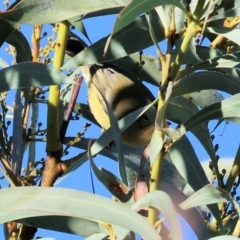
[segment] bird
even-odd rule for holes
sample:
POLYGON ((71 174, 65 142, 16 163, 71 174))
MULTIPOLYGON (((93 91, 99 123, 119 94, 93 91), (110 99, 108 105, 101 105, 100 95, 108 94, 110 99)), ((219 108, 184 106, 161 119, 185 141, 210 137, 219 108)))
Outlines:
MULTIPOLYGON (((105 99, 109 104, 117 120, 121 119, 140 108, 145 106, 153 101, 155 98, 147 87, 142 84, 138 78, 128 71, 116 65, 105 63, 101 64, 97 63, 83 66, 81 68, 83 77, 84 77, 87 83, 88 93, 88 101, 90 109, 96 120, 103 129, 106 130, 110 127, 110 121, 107 108, 102 96, 104 96, 105 99)), ((122 139, 125 144, 132 146, 138 146, 146 147, 150 142, 152 134, 154 130, 154 126, 145 113, 130 126, 122 133, 122 139)))

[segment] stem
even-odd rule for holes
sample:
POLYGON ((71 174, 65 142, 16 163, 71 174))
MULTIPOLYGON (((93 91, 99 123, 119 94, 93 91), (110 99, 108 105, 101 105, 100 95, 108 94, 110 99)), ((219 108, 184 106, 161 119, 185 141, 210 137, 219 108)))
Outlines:
POLYGON ((175 79, 183 61, 186 53, 188 49, 191 42, 191 40, 195 33, 196 22, 192 21, 187 29, 186 34, 180 48, 176 58, 170 71, 168 79, 169 81, 173 81, 175 79))
MULTIPOLYGON (((47 157, 42 177, 41 186, 48 187, 53 186, 55 181, 62 173, 61 164, 62 146, 59 135, 59 108, 60 86, 54 85, 50 87, 49 91, 48 112, 47 139, 47 144, 46 149, 47 153, 47 157)), ((53 65, 54 67, 59 69, 63 64, 68 34, 69 23, 66 21, 60 23, 59 28, 58 37, 56 45, 54 58, 53 65)))
MULTIPOLYGON (((62 148, 59 136, 59 123, 58 119, 59 113, 59 104, 60 90, 60 86, 58 85, 52 85, 54 86, 50 86, 49 92, 48 109, 48 119, 47 134, 47 146, 46 148, 48 152, 52 152, 61 151, 61 147, 62 148)), ((54 67, 58 69, 62 66, 64 59, 65 52, 67 41, 69 23, 66 21, 60 23, 58 37, 56 45, 55 53, 54 57, 53 66, 54 67)))
MULTIPOLYGON (((164 153, 164 148, 162 148, 157 156, 155 161, 151 167, 151 177, 149 187, 150 188, 149 190, 150 192, 155 191, 159 189, 159 181, 160 183, 162 165, 164 160, 165 152, 164 153)), ((150 224, 154 225, 158 219, 158 211, 155 209, 150 207, 149 210, 148 216, 148 220, 150 223, 150 224)), ((160 94, 158 105, 158 111, 162 108, 164 104, 164 100, 165 96, 162 94, 160 94)), ((160 138, 163 139, 164 137, 164 133, 161 131, 159 131, 160 138)), ((159 124, 160 128, 164 127, 164 123, 165 119, 162 119, 164 120, 160 123, 159 124)))
POLYGON ((192 39, 196 33, 196 27, 200 18, 202 14, 203 8, 205 1, 198 1, 198 3, 194 13, 192 16, 188 16, 187 15, 189 24, 186 31, 186 34, 181 45, 179 50, 172 67, 171 67, 168 78, 168 81, 167 81, 163 84, 161 88, 161 92, 165 92, 166 89, 169 81, 174 81, 179 71, 185 56, 190 44, 192 39))

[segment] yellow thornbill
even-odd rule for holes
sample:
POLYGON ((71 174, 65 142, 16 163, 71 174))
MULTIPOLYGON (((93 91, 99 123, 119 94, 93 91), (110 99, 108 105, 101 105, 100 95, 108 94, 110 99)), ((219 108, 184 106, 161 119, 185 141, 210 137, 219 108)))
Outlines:
MULTIPOLYGON (((118 120, 135 111, 140 108, 145 106, 154 100, 154 98, 150 91, 133 75, 129 72, 117 66, 103 63, 105 64, 95 64, 82 67, 83 75, 87 82, 88 86, 88 99, 91 111, 97 121, 106 131, 110 126, 110 122, 107 108, 102 97, 103 95, 110 105, 115 115, 118 120)), ((124 143, 134 146, 146 146, 149 144, 154 128, 154 127, 146 115, 142 115, 141 117, 122 133, 122 136, 124 143)))

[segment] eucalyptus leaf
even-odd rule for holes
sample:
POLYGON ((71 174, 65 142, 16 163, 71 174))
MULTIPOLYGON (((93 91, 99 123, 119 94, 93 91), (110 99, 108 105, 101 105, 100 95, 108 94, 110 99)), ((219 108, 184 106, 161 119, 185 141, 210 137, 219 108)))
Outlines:
POLYGON ((65 75, 60 71, 50 66, 44 64, 32 62, 26 62, 28 63, 23 63, 8 67, 0 70, 0 80, 1 84, 0 89, 1 92, 7 91, 11 89, 15 89, 23 87, 36 86, 43 86, 56 85, 67 83, 72 83, 72 81, 65 75))
MULTIPOLYGON (((148 24, 146 21, 145 16, 140 16, 130 24, 112 36, 112 38, 107 53, 103 57, 104 48, 108 37, 103 38, 98 41, 78 54, 74 57, 67 61, 65 65, 61 68, 63 69, 90 64, 97 63, 105 62, 117 59, 131 54, 148 47, 152 45, 152 40, 150 36, 148 28, 148 24), (128 40, 131 39, 131 41, 128 40)), ((161 23, 157 14, 153 12, 152 26, 156 31, 156 37, 158 41, 164 40, 164 31, 161 23)))
POLYGON ((188 120, 183 124, 182 132, 185 132, 189 130, 198 124, 214 119, 225 119, 234 120, 234 118, 239 118, 240 114, 239 110, 240 108, 240 94, 235 94, 235 95, 226 99, 222 101, 211 105, 203 109, 196 114, 188 120))
POLYGON ((164 192, 162 191, 153 191, 144 196, 135 203, 131 208, 135 210, 139 209, 139 208, 147 206, 151 206, 157 209, 163 214, 165 218, 168 222, 171 232, 171 236, 172 240, 181 240, 182 238, 182 233, 176 211, 169 196, 164 192))
POLYGON ((220 26, 216 27, 208 27, 207 29, 210 33, 214 33, 214 34, 223 36, 228 39, 235 43, 235 44, 239 45, 240 30, 238 29, 234 29, 223 27, 219 27, 220 26))
POLYGON ((0 19, 0 30, 1 34, 0 39, 0 48, 2 45, 15 29, 11 25, 9 22, 3 19, 0 19))
POLYGON ((26 38, 23 34, 23 33, 16 29, 15 29, 12 33, 6 40, 7 43, 14 46, 16 50, 16 59, 17 63, 27 62, 32 60, 32 54, 30 46, 26 38))
POLYGON ((181 208, 184 209, 188 209, 188 208, 200 206, 209 204, 226 202, 227 201, 231 200, 231 196, 230 195, 226 190, 218 188, 213 185, 210 184, 202 188, 193 194, 186 200, 182 203, 180 205, 181 208))
POLYGON ((28 187, 18 188, 8 188, 0 190, 0 198, 2 203, 0 207, 0 221, 1 223, 29 217, 46 216, 64 216, 88 219, 95 221, 100 221, 114 224, 133 231, 148 239, 161 239, 155 229, 143 218, 135 212, 121 204, 115 202, 106 198, 85 192, 62 188, 28 187))
POLYGON ((83 15, 87 13, 102 10, 107 8, 112 9, 110 8, 122 7, 129 3, 129 0, 109 0, 97 1, 97 5, 95 2, 89 2, 89 0, 81 0, 81 2, 74 0, 68 0, 67 5, 65 1, 59 0, 50 0, 52 1, 45 0, 41 1, 35 0, 23 0, 25 1, 20 1, 17 5, 10 10, 6 12, 1 12, 0 17, 6 19, 11 22, 25 24, 43 24, 59 22, 70 18, 83 15))
POLYGON ((152 9, 157 6, 166 5, 173 5, 181 9, 183 12, 187 13, 185 8, 184 7, 179 1, 175 0, 153 0, 143 1, 139 2, 138 0, 134 0, 124 8, 119 14, 114 26, 113 32, 112 35, 126 26, 130 23, 137 17, 141 14, 146 12, 152 9))
POLYGON ((208 20, 208 22, 210 22, 218 20, 223 18, 239 16, 240 14, 240 2, 237 0, 227 1, 229 0, 223 0, 219 6, 214 10, 214 14, 212 14, 208 20))
POLYGON ((232 95, 233 95, 240 92, 240 83, 239 76, 235 76, 234 74, 229 72, 225 72, 225 69, 220 69, 220 71, 206 71, 196 72, 189 75, 185 76, 178 81, 173 85, 172 97, 174 97, 187 94, 193 92, 195 92, 207 89, 215 89, 226 92, 232 95))

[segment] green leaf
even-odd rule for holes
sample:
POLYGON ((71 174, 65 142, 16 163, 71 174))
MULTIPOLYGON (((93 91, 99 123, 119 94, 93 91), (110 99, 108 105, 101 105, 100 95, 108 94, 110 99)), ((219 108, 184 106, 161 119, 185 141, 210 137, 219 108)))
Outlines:
POLYGON ((60 71, 50 66, 44 64, 31 62, 26 62, 28 63, 23 63, 8 67, 0 70, 0 80, 1 84, 0 89, 1 92, 7 91, 11 89, 15 89, 23 87, 36 86, 47 86, 57 84, 72 83, 67 76, 60 71))
MULTIPOLYGON (((183 97, 178 97, 176 98, 171 98, 168 103, 168 105, 166 111, 166 118, 170 120, 177 123, 178 124, 182 124, 185 122, 195 114, 199 111, 198 107, 193 103, 189 100, 183 97)), ((190 130, 200 142, 207 152, 212 160, 214 161, 215 159, 215 153, 213 149, 212 142, 210 138, 210 135, 208 131, 207 126, 204 122, 203 124, 198 125, 193 128, 190 130)))
POLYGON ((94 2, 89 2, 89 0, 81 0, 81 2, 74 0, 68 0, 67 5, 65 1, 59 0, 50 0, 52 1, 45 0, 41 1, 35 0, 25 0, 19 2, 15 7, 10 10, 6 12, 1 12, 0 17, 6 19, 11 22, 14 22, 24 24, 43 24, 59 22, 73 17, 80 16, 87 13, 102 10, 107 8, 109 9, 118 7, 122 7, 129 3, 129 0, 119 0, 121 1, 113 0, 105 0, 94 2))
POLYGON ((94 233, 100 233, 100 231, 98 223, 96 222, 81 218, 79 218, 71 216, 43 216, 39 217, 32 217, 24 218, 17 221, 19 222, 28 225, 40 228, 56 231, 71 234, 83 236, 89 236, 93 234, 94 233))
POLYGON ((153 227, 143 218, 140 215, 121 204, 115 202, 106 198, 85 192, 67 189, 59 188, 31 187, 24 187, 20 188, 16 188, 0 189, 0 198, 2 203, 0 207, 0 221, 1 223, 29 217, 40 216, 65 216, 88 219, 105 222, 117 225, 126 229, 133 231, 147 239, 160 239, 159 235, 153 227))
POLYGON ((108 235, 104 233, 96 233, 92 235, 85 239, 86 240, 97 240, 106 238, 108 235))
POLYGON ((158 57, 157 57, 150 55, 143 54, 141 55, 142 59, 143 62, 144 60, 144 65, 142 66, 139 65, 140 58, 140 54, 138 53, 134 53, 129 55, 122 58, 111 61, 111 63, 112 63, 127 70, 136 76, 139 76, 139 78, 156 86, 160 86, 159 85, 161 81, 161 65, 159 61, 158 57))
POLYGON ((81 103, 79 103, 77 102, 74 107, 74 112, 80 114, 85 118, 93 123, 98 126, 101 127, 97 122, 94 117, 90 110, 90 109, 89 105, 81 103))
POLYGON ((128 187, 120 180, 122 179, 117 178, 115 175, 103 168, 98 169, 93 160, 91 158, 91 165, 95 174, 98 179, 109 191, 110 192, 123 203, 127 202, 131 199, 133 192, 131 191, 129 191, 128 187))
POLYGON ((9 22, 3 19, 0 19, 0 30, 1 34, 0 39, 0 48, 2 45, 15 29, 9 22))
POLYGON ((101 94, 101 96, 107 108, 107 111, 109 116, 110 124, 114 138, 113 139, 116 144, 116 147, 118 155, 118 166, 120 175, 123 182, 127 185, 128 185, 128 183, 126 169, 124 161, 123 146, 122 138, 121 136, 121 132, 118 125, 117 119, 110 105, 106 99, 100 91, 99 90, 99 94, 101 94))
MULTIPOLYGON (((232 95, 236 94, 240 92, 240 82, 238 74, 238 71, 236 71, 237 75, 232 72, 226 71, 226 69, 219 69, 220 70, 219 72, 215 71, 206 71, 196 72, 189 75, 185 76, 178 81, 173 85, 172 97, 180 96, 188 93, 209 89, 215 89, 226 92, 232 95)), ((235 69, 231 69, 234 70, 235 72, 235 69)))
POLYGON ((217 203, 220 203, 225 202, 231 200, 230 194, 225 190, 220 188, 215 187, 214 185, 208 184, 208 185, 199 190, 193 194, 186 200, 182 203, 180 205, 181 208, 185 210, 186 209, 199 206, 217 203))
POLYGON ((27 62, 32 60, 32 54, 30 46, 26 38, 23 34, 23 33, 16 29, 15 30, 5 41, 16 48, 16 59, 17 63, 23 62, 27 62))
MULTIPOLYGON (((69 60, 62 68, 63 69, 90 64, 97 63, 106 62, 126 56, 148 47, 152 45, 152 40, 149 34, 148 28, 148 24, 146 21, 145 16, 141 16, 134 21, 126 27, 115 34, 112 37, 108 51, 105 56, 103 56, 104 48, 108 37, 103 38, 69 60), (131 39, 131 41, 128 40, 131 39)), ((153 21, 151 24, 155 31, 157 40, 160 41, 164 40, 164 31, 161 23, 157 14, 153 12, 153 21)))
POLYGON ((207 30, 211 33, 213 33, 217 35, 220 35, 230 40, 236 44, 239 45, 240 31, 240 30, 235 28, 233 29, 224 27, 220 27, 219 26, 215 27, 208 27, 207 30))
POLYGON ((231 54, 223 55, 219 57, 214 58, 195 65, 191 67, 188 67, 183 70, 179 72, 178 79, 182 79, 181 78, 190 74, 198 70, 211 70, 220 71, 224 68, 236 68, 239 66, 240 62, 240 52, 238 52, 231 54))
POLYGON ((222 235, 224 236, 219 236, 207 239, 210 240, 238 240, 239 238, 232 236, 226 235, 222 235))
POLYGON ((205 240, 209 238, 210 236, 209 232, 203 219, 201 213, 195 208, 191 208, 186 210, 180 209, 179 204, 185 200, 186 200, 187 196, 180 190, 173 186, 164 182, 161 187, 164 192, 165 192, 170 196, 177 211, 186 221, 190 226, 195 233, 198 239, 201 240, 205 240))
POLYGON ((192 146, 190 142, 186 136, 183 136, 180 140, 176 141, 172 146, 169 153, 172 161, 181 175, 192 188, 196 191, 204 186, 209 183, 205 173, 192 146))
POLYGON ((230 118, 236 118, 238 119, 240 115, 240 94, 237 94, 233 96, 226 99, 222 101, 211 105, 203 109, 196 114, 188 120, 183 124, 182 132, 185 132, 197 125, 204 122, 215 119, 225 119, 234 120, 230 118))
POLYGON ((81 32, 84 36, 84 38, 85 36, 90 43, 91 43, 90 39, 89 38, 86 30, 82 20, 79 19, 79 17, 74 17, 67 20, 71 23, 72 27, 73 26, 81 32))
POLYGON ((223 0, 220 5, 215 8, 214 13, 216 14, 212 14, 212 15, 208 20, 208 22, 210 22, 214 21, 228 17, 232 17, 239 16, 240 14, 240 2, 237 0, 227 1, 229 0, 223 0))
POLYGON ((116 33, 117 32, 126 26, 130 23, 137 17, 143 13, 144 13, 152 9, 157 6, 166 5, 173 5, 179 8, 184 12, 187 13, 186 10, 182 4, 177 0, 143 0, 145 1, 132 0, 130 4, 125 7, 119 14, 114 26, 114 28, 112 34, 116 33))
POLYGON ((182 233, 176 211, 169 196, 164 192, 162 191, 153 191, 144 196, 135 203, 131 208, 135 210, 136 210, 142 207, 149 206, 153 207, 159 210, 164 216, 164 217, 168 222, 170 228, 171 234, 171 239, 174 240, 181 240, 182 238, 182 233))
MULTIPOLYGON (((143 114, 149 110, 158 100, 157 98, 155 101, 154 101, 150 104, 137 110, 118 121, 119 128, 121 132, 123 132, 134 122, 143 114)), ((91 148, 91 153, 93 156, 95 155, 104 149, 109 143, 109 142, 113 141, 114 137, 114 130, 111 128, 109 128, 95 141, 91 148)), ((61 177, 57 180, 56 184, 58 184, 61 180, 74 171, 84 163, 88 158, 86 154, 73 163, 68 168, 61 177)))
POLYGON ((117 14, 125 7, 114 7, 116 8, 112 7, 114 8, 107 8, 100 10, 92 12, 90 12, 86 14, 82 17, 82 19, 86 19, 94 17, 103 16, 108 15, 117 14))

